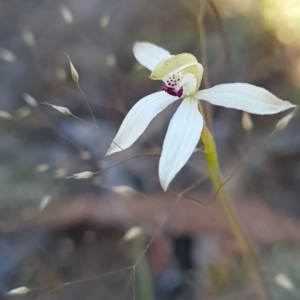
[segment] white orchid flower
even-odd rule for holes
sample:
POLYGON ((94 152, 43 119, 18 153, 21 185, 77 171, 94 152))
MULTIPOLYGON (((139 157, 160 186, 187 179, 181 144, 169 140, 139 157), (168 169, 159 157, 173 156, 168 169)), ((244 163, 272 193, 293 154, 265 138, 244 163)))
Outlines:
POLYGON ((133 51, 136 58, 142 65, 152 71, 150 78, 154 80, 162 80, 164 84, 163 90, 144 97, 135 104, 126 116, 106 155, 123 150, 131 146, 145 130, 154 117, 172 103, 180 99, 183 100, 171 120, 165 138, 159 163, 159 178, 162 186, 165 191, 172 180, 187 162, 195 149, 199 141, 204 124, 203 117, 199 108, 199 100, 203 100, 215 105, 236 109, 255 114, 274 114, 296 106, 292 104, 279 99, 265 89, 244 83, 237 83, 221 84, 211 88, 198 91, 201 83, 203 72, 203 67, 193 55, 185 53, 172 56, 168 51, 150 43, 138 42, 133 46, 133 51))

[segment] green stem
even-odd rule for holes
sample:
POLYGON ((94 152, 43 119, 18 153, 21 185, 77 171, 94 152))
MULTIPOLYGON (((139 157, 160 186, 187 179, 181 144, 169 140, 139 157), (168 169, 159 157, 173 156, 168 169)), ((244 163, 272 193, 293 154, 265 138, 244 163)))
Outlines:
POLYGON ((218 193, 218 199, 226 219, 231 230, 239 246, 242 253, 244 263, 253 281, 253 283, 261 300, 268 300, 270 299, 266 290, 264 278, 260 268, 259 263, 253 248, 239 224, 236 218, 223 185, 222 179, 220 173, 216 148, 213 138, 208 128, 205 126, 202 132, 201 137, 204 147, 205 158, 209 169, 210 173, 211 180, 214 186, 218 193))
MULTIPOLYGON (((210 87, 209 78, 208 66, 206 53, 206 47, 205 28, 204 19, 206 3, 206 0, 201 0, 199 4, 200 4, 199 8, 199 12, 197 16, 198 30, 199 37, 200 55, 200 61, 202 64, 205 71, 203 74, 202 82, 204 90, 210 87)), ((206 123, 209 128, 212 122, 212 107, 210 103, 206 102, 205 104, 204 102, 204 108, 206 119, 206 123)))
POLYGON ((130 250, 132 258, 135 262, 134 266, 136 274, 137 284, 138 299, 143 300, 154 300, 152 281, 151 274, 147 260, 144 252, 145 246, 143 234, 139 234, 141 235, 136 236, 133 240, 129 241, 130 250))
POLYGON ((200 60, 202 64, 205 71, 203 74, 203 80, 202 78, 204 88, 209 88, 210 85, 208 71, 207 73, 208 68, 206 52, 206 46, 205 29, 204 18, 205 12, 206 2, 207 1, 204 0, 200 1, 200 3, 199 12, 197 16, 198 28, 199 39, 200 53, 200 60))

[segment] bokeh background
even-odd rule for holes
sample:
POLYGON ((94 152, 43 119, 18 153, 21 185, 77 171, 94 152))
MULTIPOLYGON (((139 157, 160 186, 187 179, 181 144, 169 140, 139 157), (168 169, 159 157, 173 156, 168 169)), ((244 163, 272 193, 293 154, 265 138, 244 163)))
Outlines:
MULTIPOLYGON (((227 226, 209 183, 200 145, 198 150, 172 183, 170 192, 162 192, 157 177, 157 164, 162 143, 169 120, 176 108, 176 104, 168 108, 156 118, 135 145, 123 153, 104 156, 126 113, 140 98, 162 88, 161 83, 149 81, 149 72, 136 62, 132 53, 134 41, 150 41, 168 49, 171 53, 192 52, 205 66, 207 85, 229 82, 246 82, 264 87, 282 99, 298 104, 300 96, 300 2, 293 0, 222 0, 191 0, 187 1, 173 0, 65 0, 0 0, 0 299, 142 299, 258 299, 241 261, 241 254, 227 226), (78 72, 81 91, 72 78, 67 53, 78 72), (68 177, 86 171, 94 172, 92 177, 80 180, 68 177), (67 107, 74 116, 63 114, 50 105, 67 107), (95 128, 85 97, 89 103, 99 125, 95 128)), ((300 299, 300 144, 299 117, 297 109, 284 129, 278 131, 278 123, 288 112, 272 116, 250 116, 254 127, 248 132, 241 112, 213 106, 212 131, 217 143, 224 180, 230 179, 225 185, 240 223, 255 247, 271 299, 300 299)))

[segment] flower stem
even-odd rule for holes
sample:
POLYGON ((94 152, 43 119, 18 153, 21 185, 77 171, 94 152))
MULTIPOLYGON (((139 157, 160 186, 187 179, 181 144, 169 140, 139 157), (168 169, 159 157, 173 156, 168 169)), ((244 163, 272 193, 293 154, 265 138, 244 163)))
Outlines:
MULTIPOLYGON (((199 4, 199 11, 197 16, 198 30, 199 37, 200 55, 200 62, 202 63, 204 70, 206 70, 203 74, 202 85, 203 83, 203 88, 206 89, 210 87, 209 78, 208 66, 207 58, 205 30, 204 17, 205 14, 206 0, 201 0, 199 4)), ((210 103, 204 103, 204 108, 206 119, 206 123, 209 128, 212 122, 212 107, 210 103)))
POLYGON ((229 201, 227 194, 224 188, 220 173, 218 161, 218 157, 214 140, 208 128, 205 126, 202 132, 201 137, 202 142, 204 146, 204 152, 206 161, 209 169, 211 180, 215 188, 218 193, 218 199, 228 224, 239 246, 242 253, 244 263, 253 281, 253 283, 261 300, 270 300, 266 289, 265 282, 263 275, 260 268, 259 263, 253 248, 245 234, 241 228, 236 218, 232 208, 229 201))
MULTIPOLYGON (((137 286, 138 299, 143 300, 154 300, 153 289, 153 285, 152 281, 151 274, 145 253, 144 249, 145 249, 144 237, 141 233, 141 235, 137 236, 130 241, 129 242, 130 250, 130 254, 134 262, 135 262, 133 271, 136 272, 137 286)), ((135 287, 135 284, 133 279, 133 283, 135 287)))

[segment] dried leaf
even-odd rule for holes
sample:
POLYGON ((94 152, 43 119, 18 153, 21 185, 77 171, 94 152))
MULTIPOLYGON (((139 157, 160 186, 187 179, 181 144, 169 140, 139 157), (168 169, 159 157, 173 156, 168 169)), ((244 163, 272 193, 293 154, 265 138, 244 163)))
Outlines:
POLYGON ((251 118, 249 114, 250 113, 244 112, 243 111, 242 120, 242 125, 243 129, 247 132, 250 132, 253 128, 253 123, 251 118))
POLYGON ((72 14, 66 5, 60 5, 60 11, 65 22, 69 24, 73 23, 74 19, 73 20, 73 16, 72 14))
POLYGON ((40 173, 45 171, 49 169, 49 165, 44 163, 37 165, 35 169, 36 174, 37 173, 40 173))
POLYGON ((64 107, 53 105, 51 105, 51 106, 60 112, 65 115, 72 115, 72 114, 69 109, 64 107))
POLYGON ((25 29, 22 30, 21 34, 22 38, 27 45, 29 46, 33 46, 35 43, 35 39, 31 31, 30 30, 25 28, 25 29))
POLYGON ((38 106, 38 102, 30 95, 27 93, 23 93, 23 98, 28 105, 32 107, 36 107, 38 106))
POLYGON ((24 107, 20 107, 15 113, 16 117, 20 119, 28 117, 31 113, 31 111, 28 107, 22 106, 24 107))
POLYGON ((8 62, 12 62, 15 61, 16 57, 15 57, 14 53, 9 50, 1 48, 0 49, 0 58, 1 58, 6 61, 8 62))
POLYGON ((287 275, 283 273, 280 273, 275 276, 274 280, 277 285, 287 290, 291 290, 294 289, 294 285, 287 276, 287 275))
POLYGON ((112 54, 108 54, 107 56, 106 54, 105 61, 106 59, 106 64, 107 66, 112 68, 113 67, 116 65, 116 57, 112 54))
POLYGON ((63 81, 66 80, 67 76, 67 71, 66 73, 65 69, 61 68, 56 68, 55 70, 56 76, 59 80, 63 81))
POLYGON ((48 195, 45 195, 42 199, 39 206, 39 209, 42 210, 47 206, 52 199, 52 196, 48 195))
POLYGON ((64 168, 59 168, 55 170, 53 176, 53 177, 57 179, 65 177, 67 173, 67 170, 64 168))
POLYGON ((79 154, 80 158, 83 160, 89 160, 91 157, 90 153, 86 151, 81 151, 79 154))
POLYGON ((69 61, 71 74, 73 80, 78 83, 79 79, 79 75, 72 62, 70 59, 69 55, 65 53, 65 54, 67 57, 69 61))
POLYGON ((109 23, 110 18, 109 17, 108 15, 104 15, 100 18, 99 23, 101 28, 105 28, 109 23))
POLYGON ((30 290, 27 287, 23 286, 15 289, 13 289, 8 292, 7 291, 7 295, 23 295, 27 294, 30 290))
POLYGON ((57 110, 61 113, 65 115, 72 115, 72 114, 69 109, 64 107, 50 104, 46 102, 43 102, 45 103, 41 103, 49 106, 50 106, 57 110))
POLYGON ((129 186, 114 186, 110 189, 116 193, 126 197, 129 197, 135 195, 137 193, 134 189, 129 186))
POLYGON ((142 228, 137 226, 133 226, 135 227, 130 228, 126 233, 123 238, 125 242, 129 242, 142 236, 143 232, 142 228))
POLYGON ((0 118, 5 119, 11 119, 12 117, 12 116, 9 112, 1 110, 0 111, 0 118))
POLYGON ((278 131, 283 130, 288 124, 292 118, 294 114, 294 112, 291 113, 285 116, 277 122, 275 129, 278 131))
POLYGON ((90 178, 94 176, 94 173, 93 172, 85 171, 85 172, 74 174, 71 176, 70 176, 66 178, 82 179, 86 179, 90 178))

